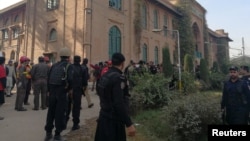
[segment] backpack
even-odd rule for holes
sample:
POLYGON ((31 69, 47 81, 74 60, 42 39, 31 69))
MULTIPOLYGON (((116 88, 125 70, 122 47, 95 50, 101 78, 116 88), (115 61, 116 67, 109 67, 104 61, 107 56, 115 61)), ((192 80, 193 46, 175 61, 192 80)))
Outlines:
POLYGON ((70 64, 67 62, 57 62, 56 64, 52 65, 52 66, 49 73, 49 84, 58 85, 62 85, 68 83, 66 82, 67 80, 67 74, 68 68, 70 64))

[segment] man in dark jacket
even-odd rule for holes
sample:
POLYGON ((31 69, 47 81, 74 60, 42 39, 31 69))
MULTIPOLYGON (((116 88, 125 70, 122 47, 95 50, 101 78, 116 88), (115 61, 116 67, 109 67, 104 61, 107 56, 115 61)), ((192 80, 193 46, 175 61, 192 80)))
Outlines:
POLYGON ((70 62, 69 64, 70 56, 70 49, 65 47, 60 49, 59 54, 62 60, 52 65, 48 74, 48 82, 49 102, 49 106, 47 114, 47 118, 45 128, 46 134, 45 141, 49 141, 52 137, 52 131, 55 124, 55 130, 54 141, 63 141, 65 140, 61 137, 61 133, 66 127, 66 113, 68 101, 68 95, 67 95, 70 89, 69 78, 70 76, 68 72, 70 72, 70 62))
POLYGON ((71 110, 72 108, 73 125, 72 130, 76 130, 80 128, 79 124, 80 122, 80 116, 81 104, 81 100, 83 92, 83 86, 86 86, 87 84, 87 80, 88 74, 86 71, 86 69, 83 69, 81 65, 80 66, 81 58, 80 56, 74 56, 74 62, 71 66, 72 69, 71 70, 69 73, 71 77, 70 78, 70 83, 72 87, 72 89, 69 95, 69 100, 67 112, 67 121, 68 121, 70 117, 71 110))
POLYGON ((247 125, 248 123, 248 118, 250 99, 249 101, 250 93, 246 81, 243 81, 239 79, 239 75, 238 68, 234 66, 233 66, 229 68, 230 74, 230 79, 224 83, 223 93, 222 98, 221 107, 223 114, 225 111, 226 115, 226 120, 227 124, 232 125, 247 125))
POLYGON ((100 103, 101 109, 99 115, 95 137, 95 141, 126 141, 126 137, 125 126, 127 127, 128 135, 133 137, 135 134, 135 128, 128 113, 128 95, 129 97, 128 90, 127 82, 122 72, 124 67, 125 57, 120 53, 114 53, 112 57, 112 67, 101 77, 98 85, 98 89, 100 98, 100 103))

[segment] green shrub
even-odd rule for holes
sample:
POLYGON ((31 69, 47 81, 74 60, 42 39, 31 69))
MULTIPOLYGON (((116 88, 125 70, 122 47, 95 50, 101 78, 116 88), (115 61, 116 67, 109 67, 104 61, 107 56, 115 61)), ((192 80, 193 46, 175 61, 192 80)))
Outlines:
POLYGON ((132 111, 136 111, 136 109, 146 109, 164 107, 162 106, 166 105, 169 100, 171 93, 168 89, 168 84, 170 81, 170 79, 166 79, 163 75, 164 74, 159 74, 153 75, 146 73, 143 77, 135 76, 133 76, 132 80, 136 83, 131 93, 130 106, 132 111))
POLYGON ((218 72, 213 72, 209 74, 210 85, 210 89, 215 90, 222 90, 223 84, 222 86, 224 79, 225 81, 226 76, 225 74, 218 72))
POLYGON ((207 135, 207 125, 212 124, 221 124, 220 113, 220 95, 212 95, 208 93, 196 93, 198 94, 194 94, 186 96, 178 97, 178 99, 173 100, 166 106, 164 111, 165 115, 163 119, 167 120, 161 124, 165 124, 166 129, 165 130, 169 132, 161 135, 163 136, 160 138, 166 138, 170 141, 201 141, 206 139, 207 135))

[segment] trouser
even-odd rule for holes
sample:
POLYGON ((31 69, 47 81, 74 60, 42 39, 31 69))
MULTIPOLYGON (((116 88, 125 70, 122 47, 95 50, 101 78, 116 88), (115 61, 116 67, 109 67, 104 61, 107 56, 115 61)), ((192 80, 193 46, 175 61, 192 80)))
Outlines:
POLYGON ((50 85, 49 106, 47 114, 47 116, 45 128, 46 132, 52 132, 55 124, 56 131, 55 129, 56 134, 57 133, 60 133, 65 129, 66 125, 66 114, 68 99, 67 95, 67 91, 65 88, 65 86, 59 85, 50 85))
POLYGON ((28 101, 31 89, 31 79, 28 79, 28 83, 27 84, 25 96, 24 101, 24 103, 28 103, 28 101))
POLYGON ((67 112, 67 116, 66 120, 68 121, 70 117, 71 110, 72 110, 72 114, 73 120, 72 120, 74 124, 74 125, 78 125, 80 121, 80 117, 81 103, 82 91, 83 93, 82 88, 78 87, 80 88, 74 88, 71 95, 69 95, 68 107, 67 112))
POLYGON ((4 90, 0 90, 0 104, 1 106, 4 102, 5 104, 5 101, 4 90))
POLYGON ((33 81, 33 86, 34 102, 34 107, 35 109, 39 109, 39 97, 41 93, 41 108, 44 109, 47 107, 46 104, 47 87, 47 80, 42 78, 39 79, 35 81, 33 81))
POLYGON ((121 122, 100 116, 98 120, 97 121, 97 126, 95 136, 95 140, 93 141, 126 141, 126 138, 125 125, 121 122))
POLYGON ((92 103, 88 90, 89 92, 88 87, 89 86, 84 86, 83 90, 84 88, 84 94, 86 98, 88 105, 90 105, 92 103))
POLYGON ((24 98, 25 98, 26 90, 25 88, 20 87, 18 88, 17 86, 17 93, 15 105, 15 109, 19 110, 23 108, 24 98))
POLYGON ((13 84, 12 80, 13 82, 12 77, 7 77, 6 90, 6 95, 11 95, 11 89, 13 84))

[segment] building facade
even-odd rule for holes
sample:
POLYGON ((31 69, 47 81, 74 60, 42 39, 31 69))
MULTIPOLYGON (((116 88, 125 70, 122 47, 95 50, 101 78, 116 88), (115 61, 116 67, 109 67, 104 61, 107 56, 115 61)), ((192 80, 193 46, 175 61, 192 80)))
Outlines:
MULTIPOLYGON (((41 0, 37 1, 31 0, 25 0, 16 4, 6 8, 0 11, 0 28, 2 32, 1 45, 1 49, 5 54, 6 58, 16 60, 23 55, 28 56, 36 64, 38 56, 44 55, 48 56, 53 63, 59 59, 58 50, 63 47, 67 47, 71 49, 72 55, 78 55, 89 58, 91 64, 109 60, 114 52, 121 52, 125 55, 127 64, 131 60, 137 62, 140 60, 147 62, 152 61, 156 64, 162 63, 162 48, 167 46, 169 47, 171 60, 173 64, 179 63, 174 56, 174 52, 178 50, 176 32, 174 19, 181 19, 183 14, 179 13, 175 5, 178 0, 74 0, 41 0), (18 14, 18 22, 14 19, 18 14)), ((194 0, 190 0, 192 7, 191 26, 194 35, 195 49, 195 59, 198 64, 200 59, 204 57, 205 52, 204 49, 205 41, 203 33, 205 29, 205 16, 206 10, 198 3, 194 0)), ((210 33, 211 38, 217 37, 210 33)))

